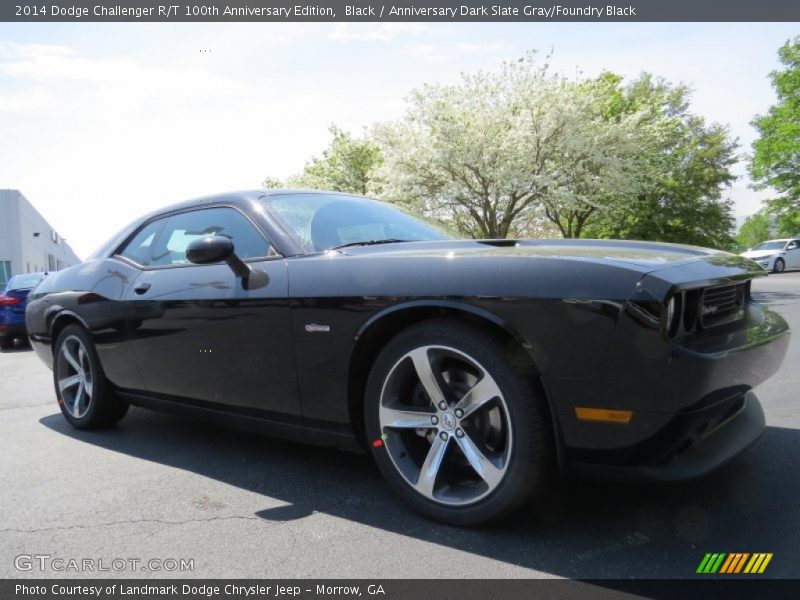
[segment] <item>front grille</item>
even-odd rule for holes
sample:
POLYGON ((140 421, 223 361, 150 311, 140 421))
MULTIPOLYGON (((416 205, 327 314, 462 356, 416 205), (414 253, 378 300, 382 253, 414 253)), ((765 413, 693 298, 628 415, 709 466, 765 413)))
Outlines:
POLYGON ((704 288, 700 287, 678 292, 669 298, 661 310, 661 321, 664 333, 672 339, 695 334, 707 329, 735 322, 744 318, 746 304, 749 298, 750 280, 744 282, 704 288))
POLYGON ((700 319, 703 327, 711 327, 743 318, 743 309, 746 292, 746 283, 712 287, 703 290, 700 308, 700 319))

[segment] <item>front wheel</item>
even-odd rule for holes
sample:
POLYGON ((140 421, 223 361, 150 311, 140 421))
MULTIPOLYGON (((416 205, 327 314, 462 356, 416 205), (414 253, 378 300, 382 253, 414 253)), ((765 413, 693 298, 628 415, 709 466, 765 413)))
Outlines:
POLYGON ((61 411, 69 423, 78 429, 89 429, 107 426, 119 421, 127 412, 128 404, 115 396, 112 388, 104 375, 96 352, 90 337, 84 329, 77 325, 67 325, 58 336, 55 348, 53 375, 56 394, 61 411))
POLYGON ((366 433, 379 469, 390 484, 412 507, 430 518, 455 525, 474 525, 504 517, 519 508, 544 487, 553 463, 553 445, 545 399, 539 393, 531 373, 526 373, 512 365, 513 355, 504 341, 478 327, 453 320, 433 320, 421 323, 402 332, 390 341, 379 355, 370 373, 365 398, 366 433))
POLYGON ((776 273, 782 273, 785 269, 785 263, 783 259, 779 258, 777 258, 774 263, 773 268, 773 272, 776 273))

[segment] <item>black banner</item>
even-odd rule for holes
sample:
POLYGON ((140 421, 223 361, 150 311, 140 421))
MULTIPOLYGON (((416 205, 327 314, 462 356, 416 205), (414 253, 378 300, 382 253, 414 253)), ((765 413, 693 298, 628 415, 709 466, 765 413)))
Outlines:
POLYGON ((79 21, 112 22, 122 21, 137 22, 333 22, 337 21, 388 22, 418 21, 461 22, 578 22, 609 21, 650 22, 665 21, 688 22, 733 22, 800 21, 800 2, 784 0, 630 0, 619 2, 615 0, 509 0, 505 1, 459 0, 400 0, 393 2, 349 0, 333 0, 305 3, 299 0, 211 0, 201 1, 165 0, 11 0, 0 3, 0 21, 25 22, 79 21))
POLYGON ((142 599, 175 600, 199 599, 216 600, 246 599, 251 600, 352 600, 359 598, 382 600, 527 600, 531 599, 602 600, 639 598, 670 599, 679 597, 683 600, 721 598, 731 599, 756 597, 771 598, 797 598, 800 594, 800 580, 773 580, 737 577, 724 578, 699 576, 691 580, 590 580, 580 581, 559 579, 531 580, 407 580, 385 579, 341 580, 189 580, 185 579, 145 580, 88 580, 0 580, 0 599, 59 600, 95 599, 100 600, 138 600, 142 599))

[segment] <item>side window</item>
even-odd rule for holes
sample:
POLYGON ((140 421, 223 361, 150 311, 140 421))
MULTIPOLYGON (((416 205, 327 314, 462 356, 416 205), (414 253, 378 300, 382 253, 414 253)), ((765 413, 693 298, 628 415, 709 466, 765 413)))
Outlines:
POLYGON ((141 265, 150 265, 151 252, 153 245, 158 233, 165 223, 165 219, 160 219, 150 223, 140 230, 124 247, 118 254, 127 258, 141 265))
POLYGON ((243 259, 269 256, 270 247, 268 242, 249 220, 235 209, 221 207, 196 210, 174 215, 168 218, 162 232, 158 237, 152 253, 151 265, 174 265, 187 264, 186 249, 193 240, 208 236, 223 236, 232 239, 237 255, 243 259))
POLYGON ((793 250, 798 248, 798 241, 796 240, 792 240, 794 241, 789 242, 786 248, 788 250, 793 250))

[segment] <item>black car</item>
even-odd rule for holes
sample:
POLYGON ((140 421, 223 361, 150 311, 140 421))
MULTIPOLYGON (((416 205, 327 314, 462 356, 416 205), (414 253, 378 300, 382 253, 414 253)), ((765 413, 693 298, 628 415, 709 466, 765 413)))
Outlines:
POLYGON ((786 321, 750 298, 750 281, 765 272, 754 262, 726 253, 692 247, 651 243, 584 240, 459 240, 386 204, 345 194, 274 190, 224 194, 183 203, 146 216, 117 235, 85 263, 51 275, 31 294, 26 321, 36 353, 53 369, 57 400, 66 419, 78 429, 109 425, 124 416, 130 404, 193 414, 303 442, 370 452, 390 485, 417 510, 438 520, 470 525, 507 515, 531 499, 558 471, 612 479, 677 480, 699 476, 721 465, 753 442, 765 428, 762 409, 751 389, 778 370, 789 342, 786 321))

